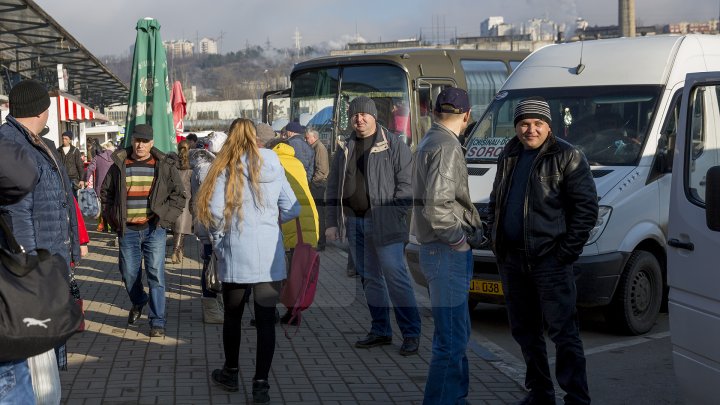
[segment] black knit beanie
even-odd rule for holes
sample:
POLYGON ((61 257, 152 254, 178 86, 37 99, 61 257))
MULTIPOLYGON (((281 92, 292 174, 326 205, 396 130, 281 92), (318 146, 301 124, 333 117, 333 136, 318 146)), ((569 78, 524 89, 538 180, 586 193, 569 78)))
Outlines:
POLYGON ((349 106, 349 111, 348 116, 351 117, 358 113, 364 113, 372 115, 377 120, 377 110, 374 101, 368 97, 364 96, 359 96, 352 100, 349 106))
POLYGON ((14 86, 11 90, 9 96, 9 111, 12 116, 16 118, 23 118, 36 116, 47 110, 50 105, 50 99, 46 88, 42 83, 31 79, 22 81, 14 86))

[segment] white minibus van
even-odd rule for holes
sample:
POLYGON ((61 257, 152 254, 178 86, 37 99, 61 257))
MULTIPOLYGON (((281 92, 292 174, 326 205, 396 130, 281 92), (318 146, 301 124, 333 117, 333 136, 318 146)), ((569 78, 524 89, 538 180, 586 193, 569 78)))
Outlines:
MULTIPOLYGON (((496 169, 496 161, 504 146, 514 135, 513 110, 518 101, 529 96, 543 96, 551 105, 553 134, 574 144, 585 153, 595 178, 600 208, 599 219, 575 267, 579 306, 604 306, 607 319, 620 331, 639 335, 650 330, 657 318, 667 292, 666 251, 672 159, 676 136, 681 97, 686 73, 720 69, 720 37, 697 35, 663 36, 598 40, 551 45, 536 51, 526 58, 509 77, 476 125, 465 146, 471 196, 481 215, 485 216, 496 169)), ((470 307, 479 302, 503 303, 503 288, 493 254, 488 250, 474 250, 474 275, 470 289, 470 307)), ((408 261, 416 279, 420 279, 415 244, 407 247, 408 261)), ((706 91, 701 100, 703 107, 718 108, 717 95, 706 91)))
POLYGON ((720 255, 720 102, 720 72, 690 74, 686 77, 673 167, 674 173, 670 198, 670 216, 668 228, 668 272, 670 327, 673 350, 673 361, 679 385, 688 404, 716 404, 720 395, 720 299, 720 264, 716 261, 720 255))

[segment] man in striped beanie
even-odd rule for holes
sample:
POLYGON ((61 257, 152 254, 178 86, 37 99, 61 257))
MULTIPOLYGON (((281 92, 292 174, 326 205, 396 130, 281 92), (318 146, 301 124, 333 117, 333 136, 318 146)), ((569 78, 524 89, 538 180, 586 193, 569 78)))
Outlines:
POLYGON ((533 97, 519 101, 514 111, 515 138, 508 142, 498 162, 496 178, 489 202, 488 224, 491 231, 492 246, 500 270, 512 334, 521 347, 526 364, 526 387, 530 393, 520 404, 555 404, 555 392, 550 373, 544 338, 544 323, 548 328, 548 335, 556 346, 556 375, 559 385, 566 393, 565 404, 590 404, 590 398, 587 382, 586 363, 578 326, 573 264, 580 254, 598 218, 597 194, 588 162, 582 152, 570 144, 552 135, 552 110, 544 99, 533 97))

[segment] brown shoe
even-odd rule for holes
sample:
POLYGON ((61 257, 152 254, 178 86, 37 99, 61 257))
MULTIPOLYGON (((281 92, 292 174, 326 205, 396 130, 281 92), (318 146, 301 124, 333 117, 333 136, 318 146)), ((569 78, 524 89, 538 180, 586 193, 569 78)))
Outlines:
POLYGON ((165 329, 162 327, 152 327, 150 331, 150 337, 165 337, 165 329))

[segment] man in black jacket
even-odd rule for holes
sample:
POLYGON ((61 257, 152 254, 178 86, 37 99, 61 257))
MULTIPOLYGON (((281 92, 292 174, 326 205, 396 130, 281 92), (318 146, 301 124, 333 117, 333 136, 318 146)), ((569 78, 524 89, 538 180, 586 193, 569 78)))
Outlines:
POLYGON ((144 305, 149 302, 150 337, 165 337, 165 281, 164 270, 166 229, 175 223, 185 206, 184 188, 172 154, 164 154, 153 146, 153 128, 147 124, 135 125, 131 147, 115 151, 112 156, 113 162, 103 182, 100 194, 104 216, 112 227, 117 230, 119 241, 119 268, 132 305, 128 315, 128 324, 133 325, 140 318, 144 305), (141 270, 144 261, 149 289, 149 295, 144 291, 141 270))
POLYGON ((72 183, 73 193, 77 199, 77 190, 85 187, 82 179, 84 178, 84 166, 79 149, 72 145, 73 135, 72 131, 67 131, 62 134, 62 145, 57 150, 61 158, 61 162, 65 168, 72 183))
POLYGON ((509 141, 498 161, 497 172, 489 202, 489 222, 492 232, 492 244, 500 270, 512 334, 521 347, 527 368, 525 384, 530 393, 520 404, 555 404, 555 393, 548 362, 544 337, 544 323, 549 336, 556 346, 556 379, 566 393, 565 404, 590 404, 587 382, 586 363, 577 320, 576 299, 573 266, 596 223, 598 214, 597 194, 589 165, 582 152, 566 142, 553 136, 551 132, 551 111, 547 102, 540 98, 528 98, 518 103, 514 112, 516 138, 509 141))

